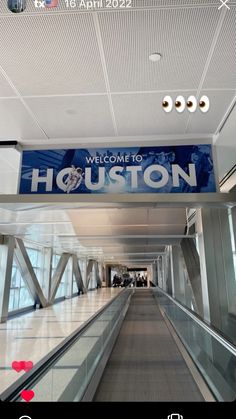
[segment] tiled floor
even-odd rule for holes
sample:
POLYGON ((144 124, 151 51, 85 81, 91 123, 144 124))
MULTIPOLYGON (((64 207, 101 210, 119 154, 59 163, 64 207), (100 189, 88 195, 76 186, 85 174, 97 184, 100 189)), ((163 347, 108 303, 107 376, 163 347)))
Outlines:
POLYGON ((150 290, 136 290, 133 296, 124 322, 108 363, 106 367, 95 397, 95 401, 203 401, 203 398, 178 348, 169 331, 150 290))
POLYGON ((104 288, 89 292, 85 295, 66 300, 47 308, 28 313, 19 317, 10 320, 6 323, 0 325, 0 393, 4 391, 10 385, 20 377, 24 372, 17 373, 11 367, 12 361, 29 360, 35 364, 73 332, 109 301, 112 298, 119 293, 121 289, 117 288, 104 288))

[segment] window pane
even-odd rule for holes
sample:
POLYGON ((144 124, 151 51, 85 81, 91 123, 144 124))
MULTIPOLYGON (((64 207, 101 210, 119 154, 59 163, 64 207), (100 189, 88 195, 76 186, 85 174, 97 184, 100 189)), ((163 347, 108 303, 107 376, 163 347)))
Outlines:
POLYGON ((30 294, 24 281, 22 277, 15 258, 14 257, 13 262, 12 273, 10 290, 9 305, 9 312, 12 311, 17 310, 24 307, 30 306, 34 304, 34 301, 30 294))
POLYGON ((19 309, 20 308, 21 308, 33 305, 34 303, 34 301, 29 292, 27 288, 25 286, 20 288, 19 309))
POLYGON ((39 250, 30 248, 27 247, 26 249, 30 260, 33 267, 38 267, 38 258, 39 250))

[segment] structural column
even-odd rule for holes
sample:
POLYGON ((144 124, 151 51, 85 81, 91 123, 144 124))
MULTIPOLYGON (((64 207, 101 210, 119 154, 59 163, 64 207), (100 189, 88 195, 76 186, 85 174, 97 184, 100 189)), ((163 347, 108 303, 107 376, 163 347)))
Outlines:
POLYGON ((230 234, 228 210, 224 209, 203 208, 201 211, 202 235, 204 250, 204 260, 203 262, 206 272, 208 297, 209 301, 209 315, 211 323, 220 330, 225 331, 227 328, 229 307, 228 300, 227 291, 229 291, 231 282, 235 278, 232 249, 230 234))
POLYGON ((65 298, 71 298, 73 293, 73 271, 72 258, 72 254, 67 263, 67 264, 65 272, 66 277, 65 284, 65 298))
POLYGON ((10 236, 1 236, 0 239, 2 243, 0 246, 0 322, 5 322, 8 317, 8 310, 10 291, 12 271, 13 258, 14 252, 14 248, 15 242, 14 237, 10 236))
POLYGON ((158 285, 162 290, 163 288, 163 280, 162 276, 161 263, 161 257, 159 256, 157 260, 157 273, 158 281, 158 285))
POLYGON ((164 272, 164 279, 167 293, 174 297, 174 287, 173 276, 172 257, 172 246, 168 246, 168 250, 166 255, 164 259, 163 258, 164 266, 163 264, 164 272))
POLYGON ((154 263, 153 262, 151 266, 151 270, 152 280, 153 284, 157 285, 157 276, 156 272, 157 272, 156 268, 156 264, 154 263))
POLYGON ((43 251, 44 258, 43 269, 44 285, 45 283, 44 290, 45 296, 48 302, 50 300, 51 286, 52 268, 52 264, 53 250, 50 246, 50 248, 44 248, 43 251))
POLYGON ((233 237, 234 235, 234 246, 236 246, 236 206, 231 209, 232 219, 233 237))
POLYGON ((172 269, 172 289, 174 289, 174 294, 176 299, 184 304, 186 304, 185 297, 185 280, 184 276, 183 263, 181 247, 177 245, 173 245, 172 248, 172 257, 171 261, 172 269))
POLYGON ((193 302, 194 308, 198 313, 202 317, 204 317, 203 304, 201 279, 200 264, 199 256, 193 238, 184 238, 181 242, 181 247, 189 280, 192 290, 194 299, 193 302))
POLYGON ((234 207, 229 211, 231 212, 230 217, 231 242, 232 247, 233 259, 234 270, 234 274, 230 275, 229 279, 228 288, 229 308, 229 312, 235 316, 236 314, 236 207, 234 207))
POLYGON ((102 283, 99 270, 99 266, 98 261, 94 261, 94 265, 95 273, 96 278, 97 288, 102 286, 102 283))

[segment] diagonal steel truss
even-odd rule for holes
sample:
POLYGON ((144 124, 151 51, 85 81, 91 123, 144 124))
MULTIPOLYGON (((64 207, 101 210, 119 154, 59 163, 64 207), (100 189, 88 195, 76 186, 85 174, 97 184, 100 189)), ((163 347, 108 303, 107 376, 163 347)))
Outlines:
POLYGON ((23 279, 36 305, 37 304, 43 308, 53 304, 64 273, 68 263, 72 258, 72 276, 73 274, 78 288, 78 292, 86 293, 90 282, 92 271, 94 267, 97 287, 101 287, 101 280, 99 273, 98 262, 95 260, 89 260, 86 266, 86 271, 85 284, 84 284, 77 256, 74 254, 63 252, 52 277, 51 268, 52 259, 49 254, 45 259, 46 265, 47 265, 45 271, 48 284, 46 284, 46 291, 47 296, 45 296, 31 262, 24 243, 22 239, 11 236, 0 236, 0 318, 0 322, 5 322, 8 317, 8 311, 12 272, 13 260, 14 256, 23 279))

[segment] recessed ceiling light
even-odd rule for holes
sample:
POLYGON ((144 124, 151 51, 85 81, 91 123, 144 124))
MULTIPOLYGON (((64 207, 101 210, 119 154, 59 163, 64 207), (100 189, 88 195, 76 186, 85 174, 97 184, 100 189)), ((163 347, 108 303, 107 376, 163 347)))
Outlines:
POLYGON ((162 58, 161 54, 156 52, 157 53, 153 53, 149 55, 149 60, 152 62, 156 62, 160 61, 161 57, 162 58))

